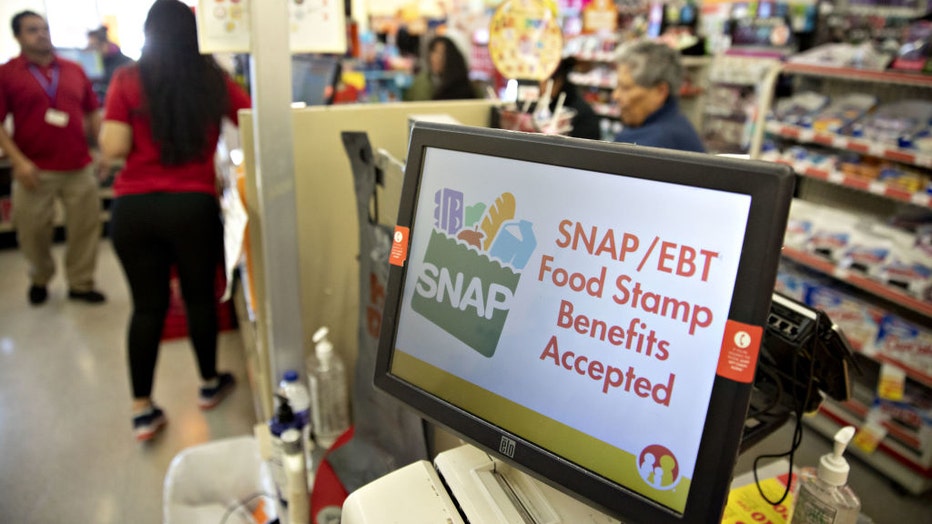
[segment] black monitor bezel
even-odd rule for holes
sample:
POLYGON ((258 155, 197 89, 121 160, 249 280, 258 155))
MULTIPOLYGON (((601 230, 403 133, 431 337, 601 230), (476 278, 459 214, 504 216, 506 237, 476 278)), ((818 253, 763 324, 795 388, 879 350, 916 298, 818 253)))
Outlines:
MULTIPOLYGON (((751 195, 749 217, 729 314, 730 320, 765 327, 795 179, 791 168, 775 164, 631 145, 474 127, 418 122, 412 128, 397 225, 411 228, 423 161, 427 147, 460 151, 733 192, 751 195)), ((737 456, 753 384, 736 382, 716 375, 695 468, 691 488, 683 514, 677 513, 623 486, 614 483, 565 460, 536 445, 489 423, 391 374, 390 370, 400 298, 408 265, 391 266, 374 379, 376 387, 410 406, 429 420, 521 470, 619 519, 636 522, 707 522, 721 517, 737 456), (505 456, 497 450, 503 434, 518 443, 513 457, 505 456)))

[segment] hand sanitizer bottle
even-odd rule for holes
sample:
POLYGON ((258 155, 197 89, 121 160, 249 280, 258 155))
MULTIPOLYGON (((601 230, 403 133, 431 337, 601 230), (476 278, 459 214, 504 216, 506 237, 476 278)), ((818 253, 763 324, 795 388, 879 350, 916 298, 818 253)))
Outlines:
POLYGON ((817 470, 814 474, 812 468, 806 468, 799 474, 799 488, 791 520, 792 524, 855 524, 858 519, 861 504, 859 499, 850 487, 846 485, 850 467, 843 456, 846 447, 854 435, 856 429, 850 425, 839 430, 834 437, 834 451, 822 456, 817 470))
POLYGON ((350 426, 348 396, 344 365, 338 354, 334 352, 332 343, 327 339, 329 329, 322 327, 315 332, 312 338, 315 345, 315 359, 310 362, 308 371, 311 400, 311 413, 317 444, 327 450, 334 442, 350 426))

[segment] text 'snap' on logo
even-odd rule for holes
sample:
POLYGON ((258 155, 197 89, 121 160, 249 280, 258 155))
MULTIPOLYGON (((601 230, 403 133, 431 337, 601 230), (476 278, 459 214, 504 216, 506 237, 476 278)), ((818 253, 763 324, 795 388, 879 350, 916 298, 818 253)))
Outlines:
POLYGON ((418 275, 412 306, 414 310, 484 356, 491 357, 496 350, 522 271, 530 259, 537 245, 532 222, 515 218, 517 205, 514 195, 505 191, 491 203, 479 202, 467 206, 464 193, 448 188, 435 192, 432 230, 423 261, 423 269, 418 275))

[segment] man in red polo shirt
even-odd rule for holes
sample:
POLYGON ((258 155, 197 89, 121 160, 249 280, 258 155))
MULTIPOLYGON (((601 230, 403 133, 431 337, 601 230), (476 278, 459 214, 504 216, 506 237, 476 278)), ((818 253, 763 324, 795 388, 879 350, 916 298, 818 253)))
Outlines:
POLYGON ((105 296, 94 289, 94 275, 100 229, 100 202, 88 144, 88 137, 96 137, 100 126, 99 105, 90 82, 78 64, 58 58, 54 53, 46 20, 35 12, 23 10, 12 18, 12 29, 21 49, 21 55, 0 66, 0 122, 12 113, 13 136, 0 126, 0 147, 12 162, 13 183, 12 188, 13 219, 19 245, 28 262, 31 282, 27 297, 32 305, 44 304, 48 296, 47 286, 56 270, 51 251, 55 218, 55 199, 60 200, 65 211, 66 251, 64 263, 70 299, 92 303, 105 302, 105 296))

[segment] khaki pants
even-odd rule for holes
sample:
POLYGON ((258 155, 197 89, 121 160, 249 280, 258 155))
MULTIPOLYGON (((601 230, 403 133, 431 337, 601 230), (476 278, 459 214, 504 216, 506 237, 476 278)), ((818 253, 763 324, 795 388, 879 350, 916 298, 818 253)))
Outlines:
POLYGON ((55 200, 59 198, 64 209, 65 217, 66 249, 64 264, 69 290, 81 292, 94 289, 94 274, 100 234, 100 212, 101 208, 98 183, 91 166, 72 171, 39 171, 40 183, 36 189, 28 190, 14 180, 12 187, 12 216, 18 243, 29 265, 29 274, 33 285, 47 286, 55 272, 55 264, 51 252, 55 223, 55 200))

